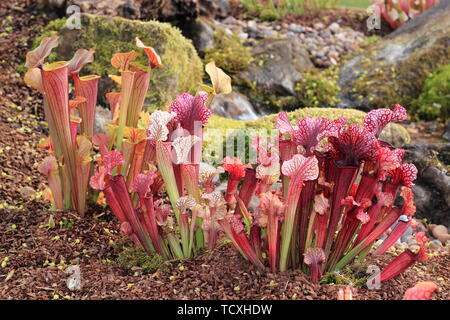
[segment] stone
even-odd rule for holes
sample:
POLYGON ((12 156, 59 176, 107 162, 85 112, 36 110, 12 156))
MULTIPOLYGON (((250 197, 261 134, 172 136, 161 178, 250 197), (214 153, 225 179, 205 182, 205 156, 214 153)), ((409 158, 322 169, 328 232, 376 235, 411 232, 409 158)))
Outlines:
POLYGON ((182 21, 188 19, 194 19, 198 17, 217 18, 227 18, 230 14, 230 8, 228 0, 148 0, 143 1, 142 8, 145 9, 145 19, 155 19, 161 21, 182 21))
POLYGON ((450 121, 447 121, 447 123, 445 127, 443 136, 442 137, 448 141, 450 141, 450 121))
POLYGON ((248 33, 242 32, 240 34, 239 32, 239 36, 238 34, 240 40, 244 40, 248 39, 249 36, 248 33))
POLYGON ((258 87, 271 93, 294 95, 295 93, 294 89, 295 85, 302 77, 300 72, 309 70, 313 67, 312 63, 305 48, 298 39, 263 39, 253 47, 252 52, 254 60, 247 69, 235 75, 240 81, 244 81, 248 83, 255 83, 258 87))
POLYGON ((336 59, 339 57, 339 52, 338 52, 334 50, 330 50, 327 55, 328 55, 328 57, 336 59))
POLYGON ((325 53, 322 51, 320 50, 316 52, 315 56, 319 58, 321 58, 325 57, 325 53))
POLYGON ((111 111, 108 109, 101 106, 96 106, 96 111, 94 123, 94 132, 95 134, 100 133, 106 133, 106 131, 107 125, 111 123, 111 111))
POLYGON ((429 207, 430 201, 432 201, 432 199, 433 195, 430 189, 420 184, 417 184, 411 188, 414 194, 414 204, 416 207, 417 212, 423 213, 427 211, 429 207))
POLYGON ((407 242, 407 243, 413 238, 415 238, 411 235, 413 235, 413 229, 412 227, 408 227, 404 233, 401 237, 401 241, 403 242, 407 242))
POLYGON ((210 107, 214 114, 227 118, 239 120, 255 120, 259 118, 259 115, 255 111, 252 105, 249 101, 246 96, 239 93, 240 92, 232 91, 231 93, 225 94, 220 94, 215 97, 210 107))
POLYGON ((435 239, 431 241, 429 246, 428 248, 432 250, 437 251, 441 250, 441 249, 443 246, 441 241, 437 239, 435 239))
POLYGON ((382 107, 391 107, 396 103, 411 106, 420 94, 425 80, 428 75, 444 65, 450 64, 450 10, 450 1, 442 1, 414 19, 410 20, 392 33, 370 45, 362 52, 357 54, 341 67, 338 83, 342 90, 339 95, 342 106, 364 110, 382 107))
POLYGON ((301 26, 297 24, 292 23, 290 24, 289 25, 288 30, 293 32, 296 33, 301 33, 305 31, 305 29, 301 26))
POLYGON ((328 26, 328 28, 329 28, 331 32, 336 33, 339 31, 340 31, 340 25, 337 23, 335 22, 328 26))
POLYGON ((222 23, 225 24, 230 24, 232 25, 237 23, 237 20, 232 16, 227 17, 226 19, 222 20, 222 23))
POLYGON ((450 143, 412 143, 403 147, 406 151, 405 158, 405 162, 412 162, 417 168, 419 173, 413 189, 415 196, 415 200, 417 211, 416 216, 419 218, 427 218, 428 222, 450 225, 450 177, 446 169, 450 164, 450 143))
POLYGON ((21 187, 20 192, 21 196, 26 199, 31 199, 36 193, 36 192, 32 187, 26 186, 22 188, 21 187))
POLYGON ((388 142, 394 146, 398 148, 402 147, 409 143, 411 140, 410 136, 408 132, 404 127, 399 124, 394 123, 390 123, 385 127, 380 135, 379 139, 388 142))
POLYGON ((82 12, 94 14, 100 14, 110 16, 119 16, 130 19, 140 19, 140 5, 137 1, 121 0, 74 0, 69 4, 68 2, 67 5, 75 5, 79 6, 82 12))
POLYGON ((449 239, 450 241, 450 235, 446 226, 442 225, 438 225, 434 227, 431 232, 434 237, 438 239, 441 243, 446 243, 449 239))
MULTIPOLYGON (((96 53, 93 63, 89 63, 83 68, 83 72, 101 75, 102 79, 98 96, 102 103, 106 106, 105 94, 113 88, 113 83, 107 79, 109 74, 118 74, 118 70, 111 65, 110 60, 114 53, 127 52, 133 49, 141 53, 137 61, 148 65, 147 56, 135 46, 134 38, 139 37, 144 44, 154 47, 161 58, 163 66, 152 71, 152 79, 145 102, 145 108, 166 106, 182 92, 188 92, 195 93, 202 82, 203 72, 203 66, 191 41, 183 37, 179 29, 173 27, 169 24, 155 21, 144 22, 116 17, 98 16, 84 13, 81 16, 82 29, 69 29, 60 23, 54 22, 44 29, 42 37, 55 33, 59 35, 59 46, 54 49, 53 60, 70 60, 78 48, 94 49, 96 53)), ((34 42, 39 44, 39 38, 34 42)))
POLYGON ((212 25, 212 21, 206 18, 198 18, 194 20, 187 20, 184 22, 180 23, 179 27, 182 31, 183 35, 192 40, 193 43, 196 50, 200 52, 201 50, 210 49, 214 47, 214 29, 212 25))
POLYGON ((317 24, 316 22, 313 26, 314 29, 317 30, 321 30, 325 28, 325 25, 323 23, 319 22, 317 24))

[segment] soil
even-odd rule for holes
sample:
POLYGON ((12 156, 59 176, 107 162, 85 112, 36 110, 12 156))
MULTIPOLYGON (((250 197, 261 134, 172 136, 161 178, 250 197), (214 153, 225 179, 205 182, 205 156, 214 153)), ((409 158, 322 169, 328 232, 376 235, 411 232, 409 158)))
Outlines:
MULTIPOLYGON (((299 15, 288 15, 276 21, 280 23, 295 23, 304 26, 312 27, 316 23, 321 22, 329 25, 334 22, 338 22, 341 27, 348 27, 353 29, 353 30, 362 32, 365 36, 370 36, 374 35, 379 36, 384 36, 392 32, 394 30, 383 20, 381 20, 381 25, 379 30, 368 30, 367 25, 368 13, 364 10, 360 9, 338 8, 332 9, 324 9, 316 13, 310 12, 299 15)), ((232 15, 236 18, 253 19, 257 20, 260 18, 256 15, 253 15, 247 12, 240 1, 236 0, 232 0, 230 3, 231 11, 232 15)))
MULTIPOLYGON (((312 285, 307 276, 299 271, 293 271, 282 274, 261 273, 248 263, 227 243, 211 252, 188 261, 173 261, 154 273, 142 275, 139 268, 127 269, 117 263, 117 257, 122 248, 133 245, 119 233, 119 225, 108 210, 100 207, 92 207, 83 220, 73 212, 48 211, 49 205, 38 192, 43 190, 44 177, 37 172, 36 165, 45 155, 35 147, 44 136, 47 128, 42 122, 41 97, 33 90, 24 85, 22 79, 23 74, 18 74, 27 50, 40 29, 50 18, 19 1, 5 0, 0 3, 0 21, 6 21, 1 24, 0 79, 0 187, 0 299, 309 299, 335 299, 339 285, 312 285), (69 265, 80 265, 82 280, 81 289, 73 291, 69 290, 66 283, 69 276, 66 272, 69 265)), ((398 277, 383 284, 380 290, 369 290, 361 287, 355 288, 354 299, 401 299, 406 289, 421 281, 434 281, 440 288, 432 299, 450 299, 449 254, 430 257, 428 261, 418 263, 398 277)), ((368 262, 383 267, 390 255, 381 260, 368 262)))

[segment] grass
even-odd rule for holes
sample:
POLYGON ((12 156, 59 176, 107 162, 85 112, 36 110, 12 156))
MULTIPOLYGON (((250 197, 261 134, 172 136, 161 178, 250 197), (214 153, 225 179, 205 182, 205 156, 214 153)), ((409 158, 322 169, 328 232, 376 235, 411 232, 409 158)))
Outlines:
POLYGON ((251 14, 257 15, 263 20, 276 20, 290 14, 302 14, 306 12, 316 12, 322 9, 326 8, 341 7, 365 9, 371 5, 370 0, 268 0, 264 1, 260 0, 240 0, 246 10, 251 14))
POLYGON ((337 6, 341 7, 352 8, 356 8, 365 9, 369 7, 371 5, 371 1, 369 0, 338 0, 337 5, 337 6))

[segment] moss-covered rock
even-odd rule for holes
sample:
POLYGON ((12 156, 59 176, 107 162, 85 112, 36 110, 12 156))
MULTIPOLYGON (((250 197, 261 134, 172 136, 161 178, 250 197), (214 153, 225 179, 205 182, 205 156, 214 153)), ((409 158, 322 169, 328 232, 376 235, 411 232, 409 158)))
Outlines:
POLYGON ((342 90, 339 96, 341 100, 341 106, 366 110, 381 107, 390 107, 396 103, 401 103, 409 109, 420 94, 427 76, 442 66, 450 63, 450 20, 448 16, 450 12, 450 2, 443 1, 422 15, 410 21, 385 38, 372 44, 362 53, 348 61, 341 69, 339 83, 342 90))
MULTIPOLYGON (((180 93, 185 91, 195 93, 202 81, 203 71, 202 63, 190 41, 182 36, 180 30, 168 24, 152 21, 145 22, 117 17, 111 17, 81 14, 81 30, 70 30, 64 26, 65 19, 53 21, 45 28, 43 36, 47 36, 56 33, 60 35, 60 44, 51 58, 66 60, 71 58, 77 48, 92 48, 96 51, 95 61, 85 67, 87 72, 105 76, 109 74, 117 74, 117 70, 111 65, 110 60, 114 53, 138 50, 134 44, 134 37, 138 37, 147 45, 153 46, 161 57, 163 67, 154 70, 146 103, 146 107, 164 107, 174 99, 180 93)), ((104 79, 101 89, 101 95, 109 91, 113 85, 104 79)), ((146 55, 142 53, 138 61, 146 63, 146 55)), ((39 43, 40 39, 37 39, 35 43, 39 43)))
POLYGON ((428 76, 424 83, 421 94, 417 100, 414 103, 415 110, 420 119, 431 120, 439 119, 444 121, 450 117, 450 64, 440 68, 436 71, 428 76))

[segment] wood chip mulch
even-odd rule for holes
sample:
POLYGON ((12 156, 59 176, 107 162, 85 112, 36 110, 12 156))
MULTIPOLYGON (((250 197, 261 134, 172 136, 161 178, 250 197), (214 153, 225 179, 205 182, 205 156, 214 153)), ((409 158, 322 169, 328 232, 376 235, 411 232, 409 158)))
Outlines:
MULTIPOLYGON (((108 211, 99 207, 92 208, 85 219, 81 219, 71 212, 48 212, 48 203, 35 194, 43 189, 44 178, 36 171, 36 165, 45 155, 35 148, 47 129, 42 123, 41 97, 24 85, 18 71, 32 40, 49 18, 20 1, 0 1, 0 20, 5 22, 0 23, 0 70, 0 190, 0 299, 309 299, 336 299, 338 285, 313 285, 301 271, 294 271, 283 274, 261 273, 246 261, 229 245, 223 245, 212 252, 188 261, 173 262, 155 273, 142 275, 137 270, 128 270, 117 263, 117 249, 130 244, 119 232, 118 224, 108 211), (68 290, 66 268, 71 265, 79 265, 81 272, 81 289, 73 291, 68 290)), ((375 299, 401 299, 406 289, 421 281, 434 281, 440 288, 433 299, 449 300, 449 255, 433 256, 425 263, 418 263, 396 279, 384 283, 379 291, 360 288, 354 288, 356 300, 375 299)), ((385 260, 371 262, 383 266, 385 260)))

